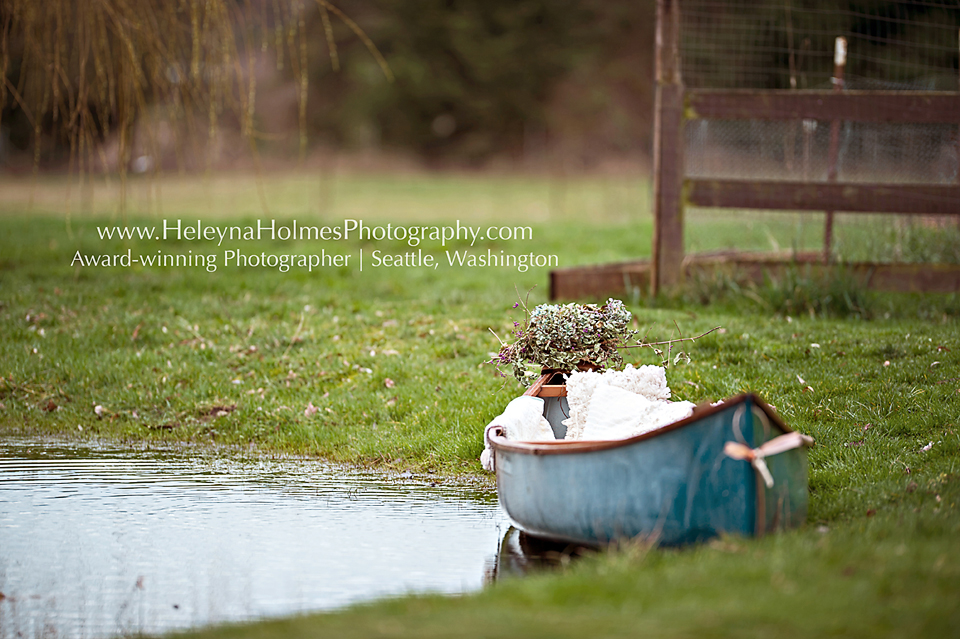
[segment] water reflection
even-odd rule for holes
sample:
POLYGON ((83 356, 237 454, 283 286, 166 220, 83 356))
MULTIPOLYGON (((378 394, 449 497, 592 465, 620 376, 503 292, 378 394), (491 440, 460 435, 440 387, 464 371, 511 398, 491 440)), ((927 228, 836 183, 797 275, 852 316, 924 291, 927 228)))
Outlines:
POLYGON ((48 445, 27 441, 0 441, 0 639, 25 636, 100 637, 137 633, 155 633, 194 626, 332 608, 361 600, 416 591, 455 593, 479 588, 490 556, 508 524, 492 491, 466 487, 430 486, 428 479, 397 479, 297 460, 267 461, 165 452, 132 452, 108 448, 48 445))
POLYGON ((546 540, 532 536, 510 525, 504 534, 497 553, 487 570, 485 578, 488 583, 507 578, 524 576, 530 573, 547 569, 563 567, 579 557, 596 552, 596 549, 576 544, 546 540))

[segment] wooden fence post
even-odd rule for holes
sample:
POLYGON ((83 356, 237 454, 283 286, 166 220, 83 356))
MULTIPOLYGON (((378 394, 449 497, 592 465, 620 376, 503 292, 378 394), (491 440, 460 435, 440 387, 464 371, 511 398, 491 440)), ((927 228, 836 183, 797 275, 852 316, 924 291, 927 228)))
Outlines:
POLYGON ((655 295, 662 290, 680 283, 682 279, 682 266, 684 254, 682 185, 683 177, 683 107, 684 91, 681 77, 679 47, 680 15, 679 0, 657 0, 656 58, 656 88, 654 134, 654 178, 653 191, 654 223, 651 278, 651 293, 655 295))
MULTIPOLYGON (((828 156, 828 168, 827 181, 835 184, 837 180, 839 153, 840 120, 834 119, 831 123, 830 138, 828 156)), ((839 92, 843 90, 844 78, 844 70, 846 62, 847 48, 847 40, 841 36, 835 39, 834 74, 832 79, 834 92, 839 92)), ((825 214, 823 260, 826 264, 832 261, 832 247, 834 220, 834 210, 827 210, 825 214)))

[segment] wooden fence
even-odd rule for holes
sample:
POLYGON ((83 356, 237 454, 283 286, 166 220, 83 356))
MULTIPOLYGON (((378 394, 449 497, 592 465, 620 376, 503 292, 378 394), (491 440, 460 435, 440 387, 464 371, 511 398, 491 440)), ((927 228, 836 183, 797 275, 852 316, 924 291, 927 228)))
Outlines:
MULTIPOLYGON (((824 262, 828 262, 832 212, 960 215, 960 184, 880 184, 836 182, 833 168, 827 182, 732 179, 692 179, 684 176, 684 127, 687 122, 702 119, 729 120, 829 120, 835 129, 841 121, 884 123, 960 123, 960 92, 811 91, 807 90, 686 90, 681 78, 679 0, 658 0, 654 153, 654 226, 652 260, 594 267, 559 269, 551 273, 551 297, 568 298, 618 293, 632 286, 643 286, 647 277, 653 294, 680 284, 691 267, 715 264, 712 256, 685 256, 683 232, 684 205, 720 208, 829 212, 824 262)), ((960 265, 864 264, 850 266, 853 272, 871 274, 864 283, 875 288, 893 290, 960 291, 960 265)), ((742 266, 757 279, 763 276, 754 257, 725 254, 723 263, 742 266)), ((790 259, 773 260, 767 257, 761 260, 770 273, 796 260, 790 259)))

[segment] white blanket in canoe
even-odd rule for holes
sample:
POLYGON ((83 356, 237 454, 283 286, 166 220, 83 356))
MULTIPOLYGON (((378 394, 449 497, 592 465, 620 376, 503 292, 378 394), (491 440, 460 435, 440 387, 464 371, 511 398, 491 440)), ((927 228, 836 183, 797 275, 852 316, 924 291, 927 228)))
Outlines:
POLYGON ((551 441, 556 439, 552 429, 544 416, 544 401, 540 398, 528 396, 520 396, 511 401, 500 415, 493 419, 486 428, 484 436, 485 448, 481 456, 481 463, 486 470, 493 472, 494 466, 492 452, 487 441, 487 431, 494 427, 502 427, 506 438, 517 441, 551 441))
POLYGON ((565 440, 599 440, 624 439, 644 433, 685 418, 693 412, 694 404, 686 401, 674 402, 670 401, 671 392, 666 382, 665 371, 662 367, 652 365, 635 368, 628 364, 623 371, 606 371, 602 373, 587 371, 572 373, 566 381, 567 399, 571 416, 562 422, 567 428, 565 440))

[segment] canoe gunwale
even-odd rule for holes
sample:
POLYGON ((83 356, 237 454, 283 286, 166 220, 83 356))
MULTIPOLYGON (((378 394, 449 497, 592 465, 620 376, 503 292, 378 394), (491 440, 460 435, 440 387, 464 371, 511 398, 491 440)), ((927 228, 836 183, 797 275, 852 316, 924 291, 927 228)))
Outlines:
POLYGON ((501 428, 491 428, 486 437, 494 451, 499 450, 535 455, 573 454, 605 450, 626 446, 657 437, 733 407, 749 402, 761 410, 770 421, 785 433, 794 431, 784 423, 777 413, 754 393, 746 393, 724 400, 722 404, 697 406, 692 415, 684 419, 651 431, 630 438, 617 440, 573 441, 558 440, 554 441, 522 442, 506 439, 501 428))

